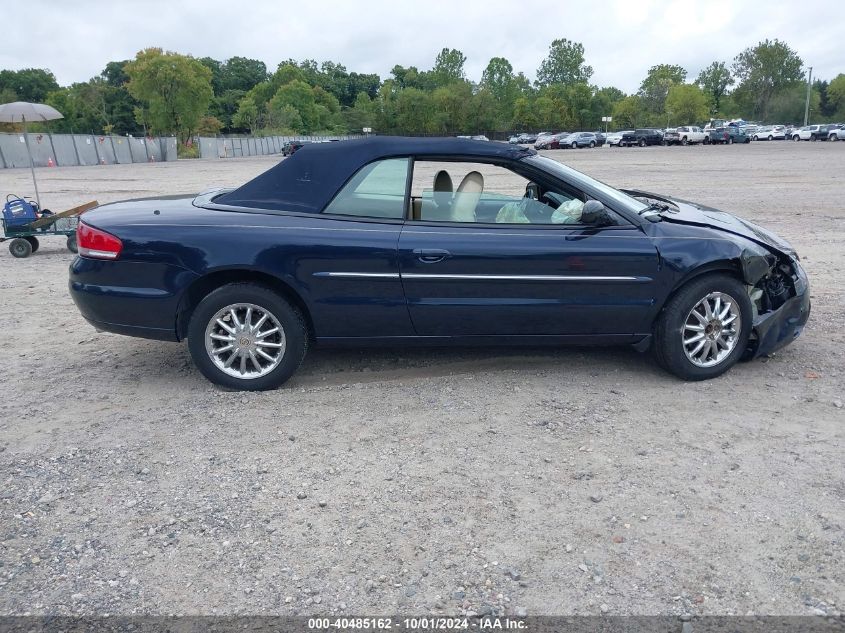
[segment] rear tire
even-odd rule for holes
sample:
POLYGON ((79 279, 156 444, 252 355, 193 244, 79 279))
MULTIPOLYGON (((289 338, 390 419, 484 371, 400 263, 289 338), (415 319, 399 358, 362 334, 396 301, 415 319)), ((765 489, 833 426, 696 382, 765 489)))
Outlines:
POLYGON ((639 144, 640 147, 644 147, 646 146, 646 142, 645 139, 640 139, 639 144))
MULTIPOLYGON (((301 365, 308 348, 308 328, 300 311, 272 289, 254 283, 233 283, 218 288, 205 297, 194 310, 188 329, 188 347, 196 366, 211 382, 230 389, 248 391, 259 391, 277 388, 290 378, 301 365), (250 319, 256 330, 239 331, 226 309, 237 306, 251 306, 250 311, 257 319, 250 319), (227 343, 219 339, 219 335, 235 328, 231 344, 236 346, 233 352, 220 351, 227 343), (259 330, 265 332, 278 328, 276 334, 259 336, 259 330), (259 314, 266 315, 263 326, 256 323, 259 314), (220 329, 218 317, 227 323, 227 329, 220 329), (240 372, 254 373, 253 377, 233 375, 240 372), (234 357, 227 369, 223 367, 230 356, 234 357), (270 361, 258 355, 262 353, 269 353, 270 361), (256 370, 256 363, 263 364, 263 370, 256 370), (235 353, 239 348, 245 350, 243 355, 235 353), (241 355, 245 361, 241 365, 241 355)), ((242 325, 246 325, 245 317, 241 313, 242 325)))
POLYGON ((800 136, 798 135, 794 135, 792 138, 792 140, 796 142, 800 141, 800 136))
POLYGON ((78 249, 77 238, 75 234, 67 235, 66 245, 67 249, 73 253, 78 253, 78 249))
POLYGON ((14 238, 9 245, 9 252, 16 258, 27 258, 33 253, 33 245, 25 238, 14 238))
POLYGON ((34 236, 28 236, 23 239, 26 239, 31 244, 32 248, 32 253, 38 252, 37 251, 40 245, 38 239, 34 236))
POLYGON ((656 360, 660 366, 683 380, 692 381, 704 380, 716 377, 727 371, 739 361, 747 347, 752 325, 752 306, 745 287, 736 279, 727 275, 715 274, 696 278, 683 287, 666 303, 656 323, 653 349, 656 360), (708 318, 703 307, 705 301, 711 307, 721 306, 708 318), (719 342, 715 350, 709 345, 711 333, 719 342), (730 308, 723 319, 719 319, 719 314, 729 304, 724 300, 729 300, 730 308), (703 341, 704 348, 695 349, 703 341), (695 327, 704 328, 696 334, 695 327), (715 305, 716 297, 721 301, 715 305))
POLYGON ((589 143, 589 147, 591 148, 595 148, 596 144, 594 141, 592 141, 589 143))
POLYGON ((773 136, 771 135, 768 136, 768 141, 773 141, 773 136))

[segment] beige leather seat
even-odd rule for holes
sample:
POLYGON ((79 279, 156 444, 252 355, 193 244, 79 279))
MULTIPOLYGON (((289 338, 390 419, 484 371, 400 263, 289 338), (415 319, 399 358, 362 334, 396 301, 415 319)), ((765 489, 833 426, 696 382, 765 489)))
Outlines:
POLYGON ((441 220, 448 219, 442 216, 447 213, 451 203, 454 189, 452 180, 448 172, 444 170, 439 170, 434 177, 432 200, 424 203, 422 198, 414 199, 414 218, 420 220, 441 220))
POLYGON ((450 217, 450 221, 457 222, 476 222, 476 208, 483 192, 484 182, 483 176, 478 171, 472 171, 467 174, 461 182, 455 194, 451 209, 450 217))

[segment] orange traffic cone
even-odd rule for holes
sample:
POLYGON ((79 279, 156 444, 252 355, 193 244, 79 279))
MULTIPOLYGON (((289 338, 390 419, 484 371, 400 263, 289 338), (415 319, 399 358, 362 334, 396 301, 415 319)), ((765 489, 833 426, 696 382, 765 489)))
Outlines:
POLYGON ((52 157, 49 157, 47 166, 50 167, 55 167, 52 157))

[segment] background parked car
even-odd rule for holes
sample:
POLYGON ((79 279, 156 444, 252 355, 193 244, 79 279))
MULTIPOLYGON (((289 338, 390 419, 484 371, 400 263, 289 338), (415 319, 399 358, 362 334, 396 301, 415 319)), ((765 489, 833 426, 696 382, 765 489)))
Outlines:
POLYGON ((710 130, 709 137, 705 142, 712 144, 722 144, 749 143, 751 139, 742 129, 735 126, 727 126, 710 130))
POLYGON ((560 146, 563 148, 570 148, 574 149, 579 148, 600 146, 604 144, 604 137, 592 132, 576 132, 569 135, 560 141, 560 146))
POLYGON ((570 132, 561 132, 555 134, 545 135, 537 140, 534 146, 537 149, 560 149, 562 140, 569 136, 570 132))
POLYGON ((700 127, 694 126, 682 126, 675 128, 668 128, 664 133, 663 140, 665 145, 670 145, 677 144, 682 145, 703 143, 707 135, 700 127))
POLYGON ((817 124, 802 127, 792 132, 792 138, 793 141, 805 140, 812 141, 818 140, 821 126, 817 124))
POLYGON ((663 141, 663 134, 660 130, 649 128, 641 128, 633 131, 624 133, 619 145, 628 147, 636 145, 643 147, 649 145, 660 145, 663 141))
POLYGON ((752 136, 752 139, 756 141, 761 140, 784 140, 786 137, 785 127, 781 125, 774 125, 770 126, 759 126, 752 136))
POLYGON ((633 134, 634 130, 626 130, 622 131, 614 132, 609 133, 606 137, 606 142, 608 146, 618 146, 624 134, 633 134))
POLYGON ((830 129, 828 135, 828 140, 832 141, 845 140, 845 124, 837 124, 834 128, 830 129))

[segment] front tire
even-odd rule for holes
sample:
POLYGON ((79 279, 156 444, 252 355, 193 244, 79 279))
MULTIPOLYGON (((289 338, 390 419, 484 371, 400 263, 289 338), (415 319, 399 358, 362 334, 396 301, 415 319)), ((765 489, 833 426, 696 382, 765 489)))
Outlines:
POLYGON ((639 146, 641 147, 645 147, 646 145, 646 143, 645 139, 641 139, 639 142, 639 146))
POLYGON ((277 388, 290 378, 300 366, 308 348, 308 329, 300 311, 277 293, 267 287, 250 283, 233 283, 214 290, 199 303, 191 318, 188 331, 188 344, 191 355, 198 368, 211 382, 230 389, 248 391, 259 391, 277 388))
POLYGON ((664 369, 684 380, 693 381, 704 380, 716 377, 729 370, 742 356, 747 346, 752 326, 752 305, 745 288, 737 279, 726 275, 708 275, 693 280, 679 290, 666 304, 658 319, 655 329, 654 353, 657 361, 664 369))

